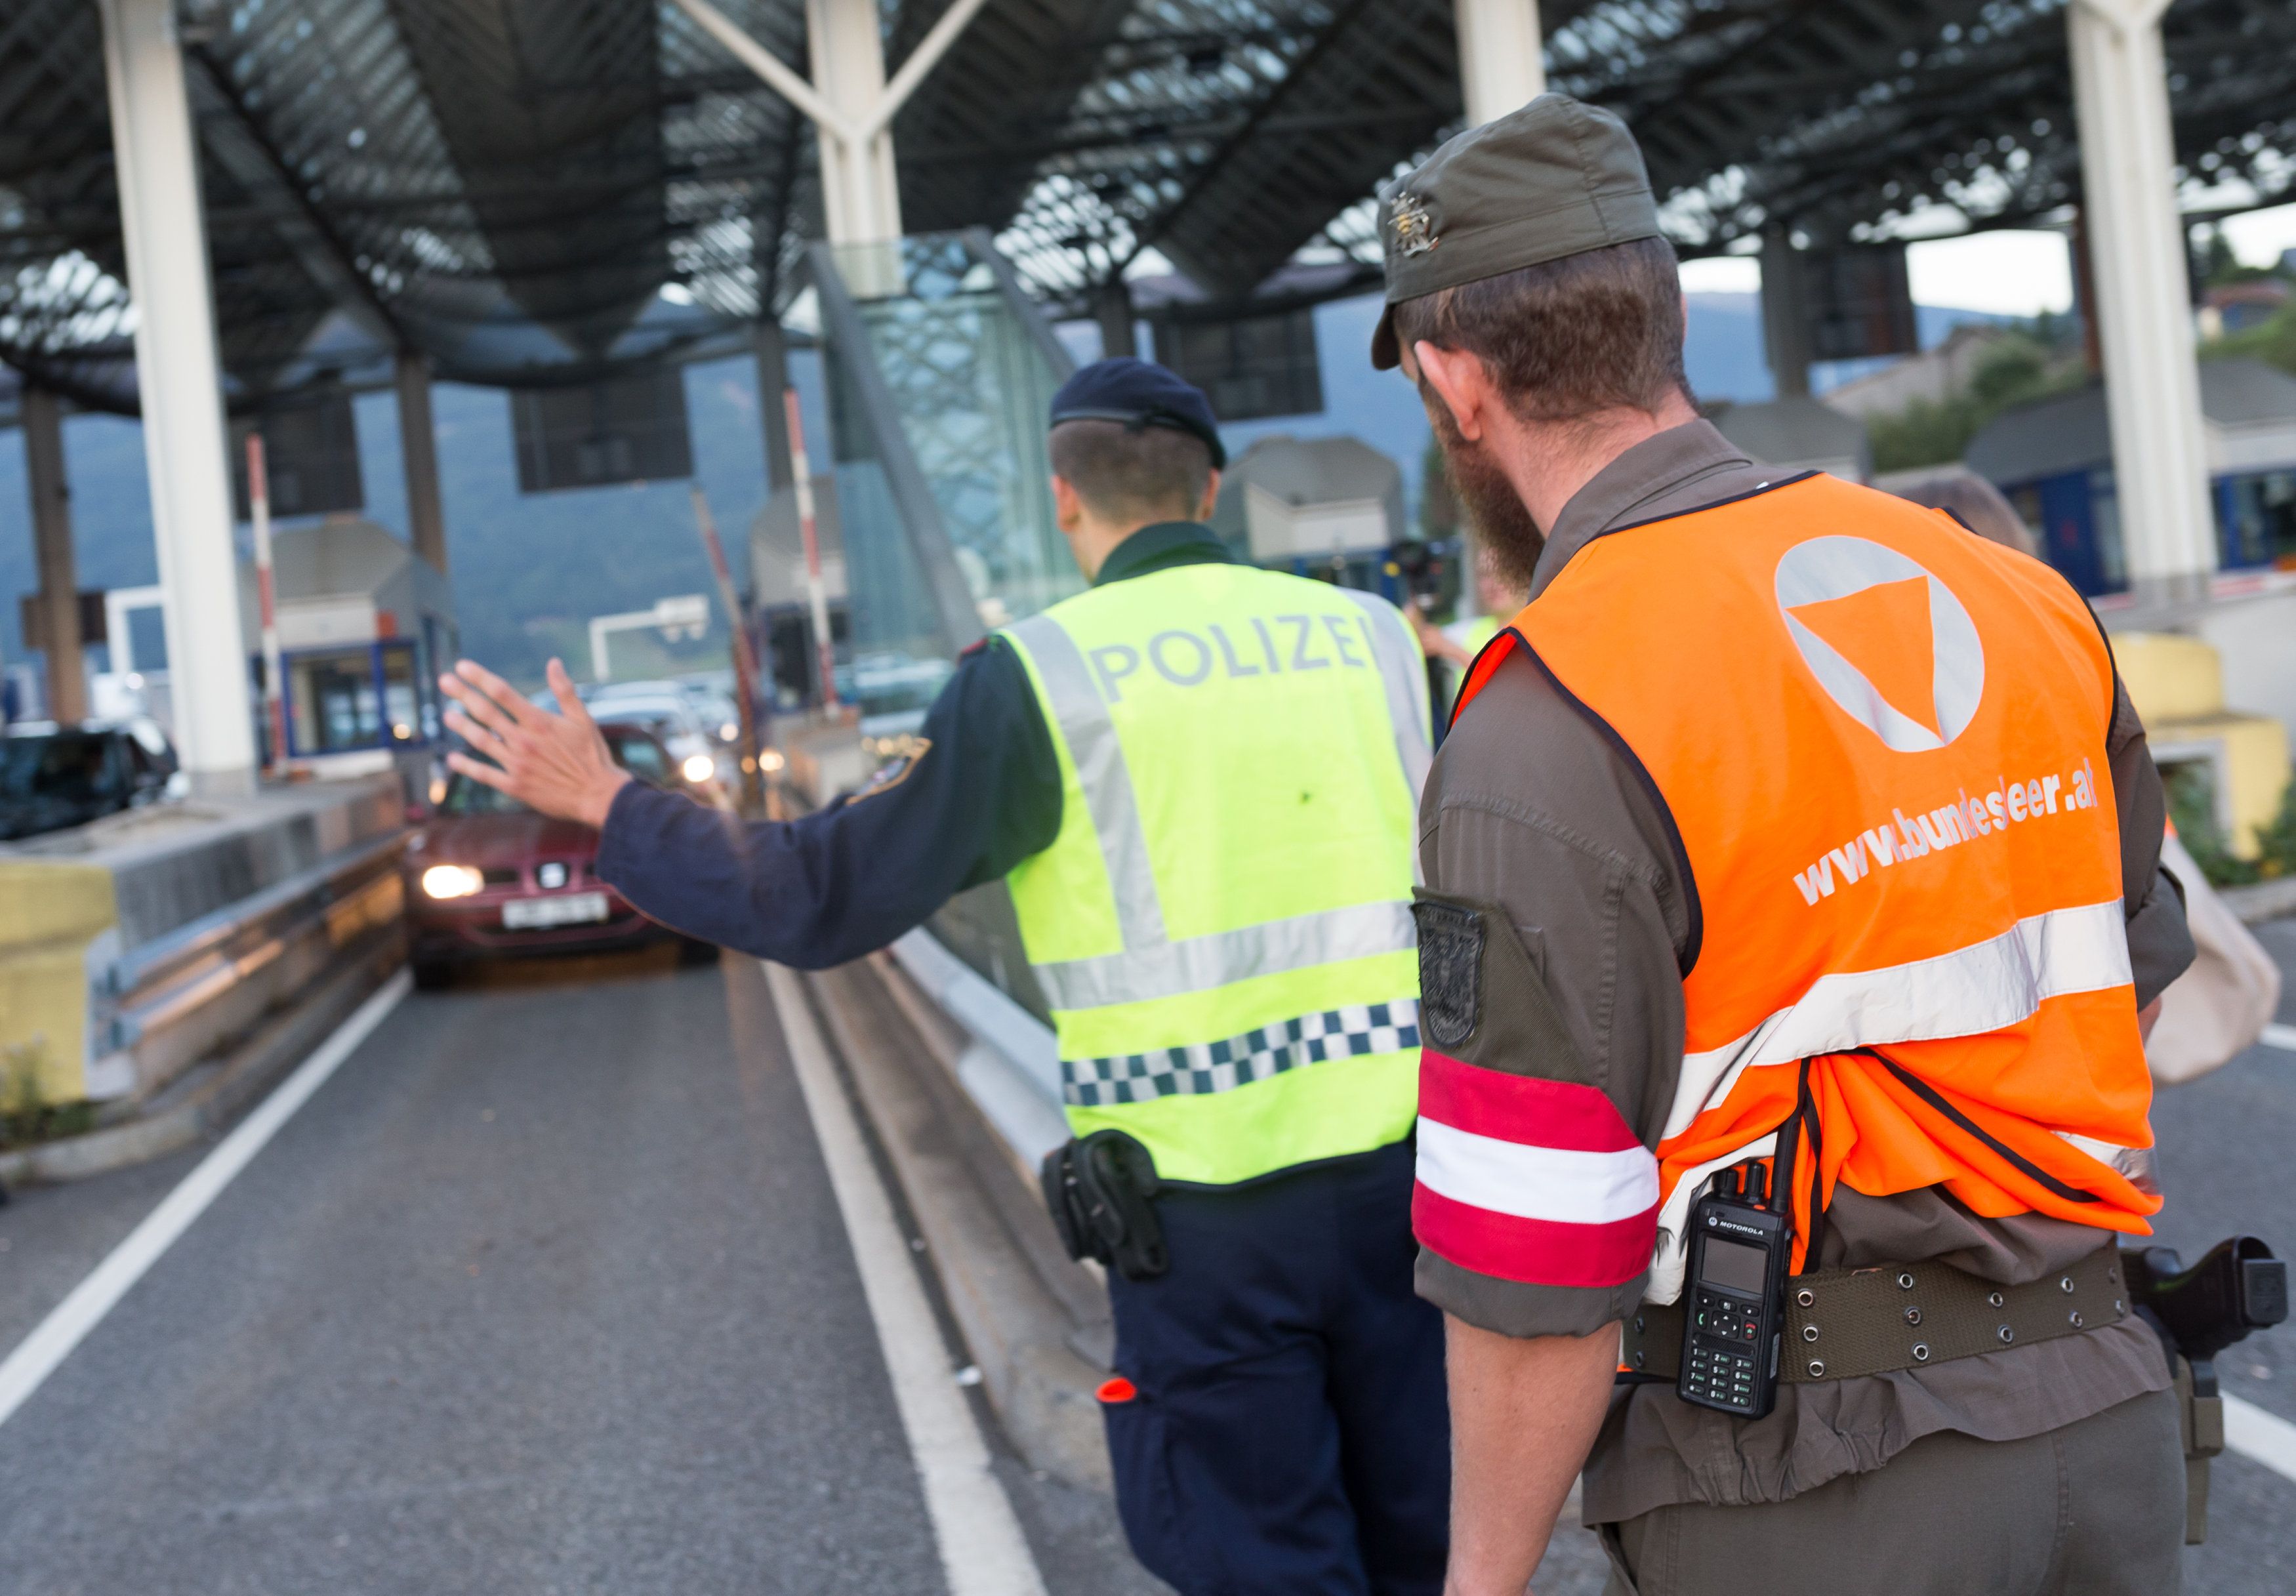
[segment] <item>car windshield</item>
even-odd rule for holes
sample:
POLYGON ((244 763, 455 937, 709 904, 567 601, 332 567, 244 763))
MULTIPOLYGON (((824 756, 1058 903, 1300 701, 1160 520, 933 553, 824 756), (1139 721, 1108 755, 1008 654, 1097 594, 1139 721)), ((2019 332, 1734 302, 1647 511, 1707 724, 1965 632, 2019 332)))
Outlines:
MULTIPOLYGON (((634 733, 619 724, 601 727, 615 762, 647 785, 665 785, 670 774, 661 749, 650 737, 634 733)), ((443 816, 468 816, 528 813, 528 806, 499 790, 457 773, 452 776, 437 810, 443 816)))
POLYGON ((103 789, 108 740, 102 736, 76 732, 0 738, 0 798, 20 800, 38 798, 81 799, 95 797, 103 789))

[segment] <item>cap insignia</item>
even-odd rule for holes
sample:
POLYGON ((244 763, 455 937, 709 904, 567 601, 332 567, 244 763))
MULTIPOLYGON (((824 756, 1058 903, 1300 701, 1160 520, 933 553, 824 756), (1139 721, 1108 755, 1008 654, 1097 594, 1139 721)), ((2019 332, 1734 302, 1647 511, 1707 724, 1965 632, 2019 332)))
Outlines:
POLYGON ((1432 231, 1431 218, 1424 202, 1408 192, 1404 190, 1395 194, 1392 204, 1392 225, 1398 236, 1399 254, 1414 256, 1431 251, 1439 241, 1432 231))

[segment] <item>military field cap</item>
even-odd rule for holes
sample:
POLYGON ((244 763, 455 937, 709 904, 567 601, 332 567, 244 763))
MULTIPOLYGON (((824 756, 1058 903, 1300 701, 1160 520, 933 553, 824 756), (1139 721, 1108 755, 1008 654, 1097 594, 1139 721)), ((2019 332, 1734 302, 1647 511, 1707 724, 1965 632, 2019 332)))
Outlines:
POLYGON ((1151 425, 1184 431, 1201 439, 1210 447, 1214 469, 1225 469, 1226 458, 1210 403, 1201 390, 1164 367, 1131 356, 1100 361, 1078 369, 1057 391, 1051 404, 1049 425, 1080 420, 1117 421, 1134 431, 1151 425))
POLYGON ((1381 202, 1387 304, 1374 333, 1371 356, 1375 369, 1392 369, 1400 358, 1391 318, 1395 303, 1585 251, 1661 234, 1656 205, 1639 147, 1616 115, 1561 94, 1546 94, 1514 111, 1453 137, 1393 187, 1381 202))

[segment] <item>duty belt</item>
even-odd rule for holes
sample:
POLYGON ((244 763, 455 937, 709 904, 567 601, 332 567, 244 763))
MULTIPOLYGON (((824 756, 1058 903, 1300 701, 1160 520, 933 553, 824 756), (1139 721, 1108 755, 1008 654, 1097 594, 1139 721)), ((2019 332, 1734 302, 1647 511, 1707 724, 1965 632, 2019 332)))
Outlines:
MULTIPOLYGON (((2128 1292, 2117 1244, 2108 1244, 2066 1270, 2020 1286, 1998 1285, 1934 1260, 1921 1264, 1832 1270, 1788 1277, 1779 1379, 1785 1383, 1816 1383, 1882 1374, 2104 1328, 2128 1315, 2128 1292)), ((1677 1305, 1639 1306, 1623 1327, 1621 1356, 1624 1369, 1671 1380, 1679 1366, 1684 1310, 1677 1305)))

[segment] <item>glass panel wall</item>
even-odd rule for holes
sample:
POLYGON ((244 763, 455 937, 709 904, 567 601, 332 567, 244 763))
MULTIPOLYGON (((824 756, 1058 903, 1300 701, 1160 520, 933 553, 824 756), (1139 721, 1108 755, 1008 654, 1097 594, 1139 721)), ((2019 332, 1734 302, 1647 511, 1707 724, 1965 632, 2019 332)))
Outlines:
POLYGON ((887 445, 904 448, 922 476, 969 603, 984 630, 1033 614, 1084 585, 1053 517, 1045 431, 1051 397, 1060 380, 1020 311, 1001 292, 994 269, 955 234, 836 250, 834 258, 865 340, 865 373, 846 350, 832 348, 831 393, 839 495, 852 598, 856 688, 866 713, 876 679, 898 697, 914 697, 920 660, 952 655, 917 549, 916 528, 906 528, 888 466, 887 445), (878 414, 863 386, 873 375, 888 413, 878 414), (879 439, 878 424, 898 429, 898 439, 879 439))
MULTIPOLYGON (((955 630, 984 631, 1030 616, 1085 586, 1054 518, 1046 432, 1052 397, 1063 377, 1028 305, 965 238, 945 234, 823 252, 838 282, 820 284, 822 307, 838 504, 849 580, 851 667, 840 689, 860 707, 865 750, 885 757, 898 753, 954 667, 955 630)), ((999 882, 960 896, 931 923, 935 935, 975 970, 1040 1016, 1047 1011, 1027 966, 1009 899, 999 882)))

